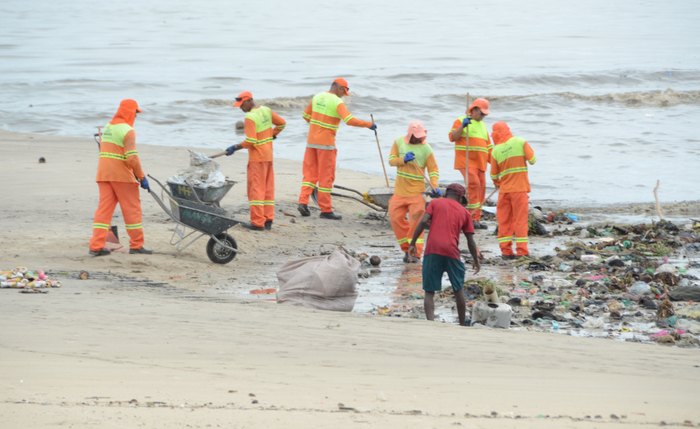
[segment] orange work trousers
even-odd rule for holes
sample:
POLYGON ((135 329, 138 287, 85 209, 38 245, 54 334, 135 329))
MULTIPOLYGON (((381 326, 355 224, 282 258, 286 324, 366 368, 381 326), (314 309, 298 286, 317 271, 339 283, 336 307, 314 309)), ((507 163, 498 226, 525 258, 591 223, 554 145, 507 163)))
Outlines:
MULTIPOLYGON (((407 252, 413 237, 414 232, 425 212, 425 200, 422 195, 410 196, 403 196, 393 195, 389 202, 388 210, 392 229, 402 250, 407 252)), ((416 243, 416 257, 421 258, 424 245, 424 237, 421 233, 416 243)))
POLYGON ((468 201, 467 208, 470 212, 474 221, 480 221, 482 212, 482 206, 485 199, 486 183, 485 171, 480 170, 476 168, 469 167, 466 172, 467 176, 465 176, 465 170, 463 169, 459 170, 467 182, 467 193, 468 201))
POLYGON ((143 231, 139 187, 139 183, 115 182, 97 182, 99 189, 99 204, 94 216, 93 231, 89 246, 90 250, 98 251, 103 249, 106 241, 116 204, 119 203, 124 220, 127 232, 130 238, 130 249, 138 249, 144 246, 144 235, 143 231))
POLYGON ((507 256, 513 255, 512 243, 515 242, 517 256, 526 256, 529 254, 528 247, 528 230, 529 200, 527 192, 514 192, 512 193, 500 193, 498 198, 497 207, 497 212, 498 232, 497 237, 502 255, 507 256))
POLYGON ((337 149, 327 150, 306 147, 303 163, 303 179, 298 204, 308 204, 310 196, 315 189, 318 189, 318 203, 322 213, 328 213, 333 211, 331 197, 335 175, 337 149))
POLYGON ((250 209, 250 216, 251 224, 262 228, 266 222, 274 220, 274 170, 272 161, 266 161, 264 162, 249 162, 247 169, 247 192, 250 209))

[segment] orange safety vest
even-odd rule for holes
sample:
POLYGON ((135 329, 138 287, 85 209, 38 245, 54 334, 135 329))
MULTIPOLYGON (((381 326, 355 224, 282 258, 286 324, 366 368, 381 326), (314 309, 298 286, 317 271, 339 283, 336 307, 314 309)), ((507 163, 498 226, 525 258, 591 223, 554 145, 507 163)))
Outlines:
POLYGON ((133 127, 125 123, 113 124, 109 123, 103 129, 100 141, 100 149, 96 181, 131 182, 137 182, 137 176, 142 177, 143 171, 135 171, 127 160, 132 157, 138 157, 138 153, 135 149, 127 151, 124 145, 124 141, 125 137, 129 132, 133 131, 133 127))
POLYGON ((504 143, 496 145, 492 152, 491 169, 491 177, 493 181, 499 185, 499 191, 501 194, 515 192, 530 192, 530 187, 527 163, 535 164, 536 160, 535 154, 528 142, 519 137, 512 137, 504 143))
POLYGON ((311 148, 330 150, 335 150, 335 137, 341 120, 347 123, 353 117, 349 113, 345 118, 341 118, 338 112, 338 108, 343 102, 341 98, 329 92, 322 92, 314 96, 311 102, 311 114, 303 113, 305 119, 309 120, 310 126, 307 141, 307 146, 311 148))
MULTIPOLYGON (((455 142, 455 158, 454 169, 476 168, 482 171, 485 171, 490 158, 490 153, 493 147, 490 141, 486 124, 482 121, 472 121, 469 126, 461 131, 461 138, 455 142)), ((469 115, 461 115, 455 122, 460 128, 462 121, 469 115)))

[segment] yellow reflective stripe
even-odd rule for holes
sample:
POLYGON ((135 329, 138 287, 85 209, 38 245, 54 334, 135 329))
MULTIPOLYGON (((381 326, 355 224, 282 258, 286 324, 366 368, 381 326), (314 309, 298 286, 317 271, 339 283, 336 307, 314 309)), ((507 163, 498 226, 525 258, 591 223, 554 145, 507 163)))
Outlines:
POLYGON ((527 167, 517 167, 513 168, 507 169, 499 173, 498 178, 502 178, 505 176, 512 174, 525 172, 525 174, 528 170, 527 167))
POLYGON ((410 243, 410 242, 409 238, 400 238, 402 239, 398 239, 397 241, 399 244, 410 243))
POLYGON ((491 150, 492 148, 493 150, 494 145, 491 143, 490 142, 487 146, 487 149, 491 150))
POLYGON ((317 188, 319 192, 327 193, 331 193, 332 192, 332 188, 324 188, 319 186, 318 188, 317 188))
POLYGON ((94 223, 93 226, 94 229, 103 229, 108 230, 110 226, 109 224, 98 223, 94 223))
POLYGON ((311 144, 307 144, 307 148, 309 148, 321 150, 336 150, 336 147, 333 145, 323 145, 311 144))
POLYGON ((425 240, 424 239, 420 239, 420 238, 416 240, 416 243, 419 244, 424 244, 425 242, 425 240))
POLYGON ((429 173, 429 176, 432 177, 439 177, 439 172, 433 172, 429 173))
POLYGON ((138 151, 134 150, 132 151, 128 151, 124 154, 127 158, 131 156, 138 156, 138 151))
POLYGON ((339 126, 330 124, 317 120, 313 120, 313 118, 310 122, 310 123, 327 129, 336 130, 339 128, 337 127, 339 126))
POLYGON ((500 243, 507 242, 511 242, 513 241, 513 237, 511 236, 507 236, 505 237, 498 237, 497 240, 500 243))
POLYGON ((467 149, 467 151, 480 152, 488 152, 488 148, 487 147, 475 146, 469 146, 467 149))
POLYGON ((465 151, 467 150, 467 146, 465 145, 455 145, 455 150, 458 151, 465 151))
POLYGON ((258 140, 251 137, 246 137, 245 142, 248 142, 254 144, 258 142, 258 140))
POLYGON ((118 154, 107 152, 100 152, 99 155, 100 158, 106 158, 122 160, 126 160, 126 156, 118 154))
POLYGON ((143 227, 141 223, 137 223, 139 224, 126 224, 126 228, 127 230, 142 229, 143 227))
POLYGON ((389 160, 394 159, 399 157, 396 155, 391 154, 391 156, 390 154, 388 158, 389 160))
POLYGON ((492 174, 490 175, 492 180, 496 180, 500 177, 499 176, 497 173, 496 175, 492 174))
POLYGON ((287 124, 284 124, 276 126, 277 130, 281 131, 281 130, 285 129, 286 125, 287 124))
POLYGON ((259 146, 270 143, 273 141, 272 137, 270 137, 260 140, 253 144, 256 146, 259 146))
POLYGON ((302 116, 302 117, 306 119, 310 119, 311 117, 312 116, 304 112, 302 116))
POLYGON ((262 206, 264 205, 264 201, 260 200, 250 200, 249 203, 250 206, 262 206))
POLYGON ((397 174, 397 176, 405 178, 411 180, 423 181, 424 179, 424 177, 422 176, 414 175, 400 171, 398 171, 397 174))
POLYGON ((537 161, 536 156, 534 156, 529 160, 527 161, 532 165, 534 165, 536 162, 537 161))
POLYGON ((315 183, 307 182, 302 182, 302 187, 309 187, 313 189, 317 188, 315 183))
POLYGON ((345 123, 349 122, 353 117, 353 115, 352 114, 348 114, 348 116, 346 116, 346 117, 342 119, 345 123))
POLYGON ((522 237, 520 238, 514 238, 514 241, 517 243, 526 243, 528 242, 528 238, 526 237, 522 238, 522 237))
POLYGON ((263 201, 264 205, 274 205, 275 203, 275 201, 273 200, 265 200, 263 201))
POLYGON ((481 207, 481 203, 475 203, 473 204, 468 204, 467 207, 469 209, 477 209, 481 207))

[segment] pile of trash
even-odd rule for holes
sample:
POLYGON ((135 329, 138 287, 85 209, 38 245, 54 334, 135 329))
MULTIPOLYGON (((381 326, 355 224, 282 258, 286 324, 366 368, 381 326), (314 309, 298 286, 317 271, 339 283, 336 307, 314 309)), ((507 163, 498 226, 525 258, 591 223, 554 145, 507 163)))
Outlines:
POLYGON ((40 270, 29 270, 25 267, 18 267, 10 271, 0 271, 0 288, 5 289, 19 289, 24 293, 47 293, 44 289, 61 287, 61 283, 48 277, 44 271, 40 270))
POLYGON ((226 181, 226 177, 220 169, 219 165, 206 155, 201 153, 195 152, 190 150, 190 167, 179 171, 176 175, 172 176, 168 179, 168 183, 179 184, 188 184, 200 188, 219 188, 225 185, 226 181))
MULTIPOLYGON (((636 225, 573 225, 576 221, 563 213, 553 217, 551 221, 564 223, 568 226, 547 233, 560 243, 551 255, 506 261, 496 257, 485 260, 481 268, 494 267, 496 272, 485 277, 469 278, 465 283, 464 293, 472 314, 485 314, 487 297, 495 293, 503 309, 491 305, 494 317, 500 311, 511 310, 511 328, 546 331, 576 336, 603 337, 627 341, 673 344, 683 347, 700 347, 700 222, 696 221, 680 226, 668 221, 636 225)), ((423 317, 420 288, 411 286, 401 303, 376 309, 375 313, 388 316, 423 317)), ((435 295, 437 309, 442 307, 448 312, 441 318, 451 321, 454 317, 454 297, 450 287, 435 295)), ((545 216, 543 224, 549 223, 545 216)))

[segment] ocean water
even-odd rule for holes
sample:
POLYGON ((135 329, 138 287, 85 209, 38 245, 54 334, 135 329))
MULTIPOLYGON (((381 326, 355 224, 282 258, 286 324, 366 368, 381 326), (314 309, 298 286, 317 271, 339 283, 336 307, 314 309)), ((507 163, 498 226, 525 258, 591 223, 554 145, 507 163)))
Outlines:
MULTIPOLYGON (((237 92, 248 90, 288 120, 288 127, 275 142, 275 156, 300 160, 303 156, 307 127, 300 114, 312 95, 327 89, 334 76, 347 77, 353 95, 345 100, 355 116, 365 119, 374 114, 385 159, 392 142, 414 118, 426 122, 429 141, 436 152, 442 181, 462 180, 453 167, 453 149, 446 136, 454 119, 465 111, 466 96, 489 98, 492 112, 485 122, 507 121, 515 134, 527 138, 537 153, 538 163, 530 169, 533 199, 579 204, 653 201, 652 188, 659 179, 661 201, 699 199, 700 167, 700 1, 593 0, 585 2, 496 0, 490 2, 359 0, 349 3, 275 0, 257 3, 216 0, 181 2, 157 0, 126 4, 88 1, 4 0, 0 4, 0 126, 5 130, 89 137, 112 116, 121 98, 136 98, 145 110, 136 123, 138 142, 159 145, 203 146, 215 151, 242 140, 233 127, 244 115, 230 105, 237 92)), ((373 132, 342 126, 338 134, 338 167, 382 174, 373 132)))

